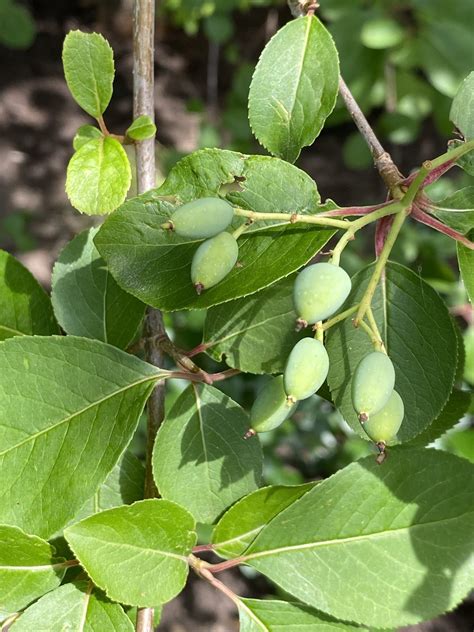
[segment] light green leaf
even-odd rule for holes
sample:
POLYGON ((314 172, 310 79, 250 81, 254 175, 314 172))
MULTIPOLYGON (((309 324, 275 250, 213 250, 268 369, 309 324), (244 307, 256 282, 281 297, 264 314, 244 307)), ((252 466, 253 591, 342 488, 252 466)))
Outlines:
POLYGON ((187 558, 196 540, 195 523, 191 515, 182 507, 166 500, 151 499, 138 502, 132 505, 112 509, 90 517, 65 529, 65 536, 78 559, 96 585, 103 589, 112 600, 131 605, 150 606, 169 601, 181 591, 184 586, 188 572, 187 558))
POLYGON ((150 117, 146 115, 142 115, 135 119, 132 123, 128 128, 125 135, 134 140, 139 141, 145 140, 153 137, 156 133, 156 127, 153 121, 150 117))
POLYGON ((249 120, 257 140, 270 152, 293 163, 298 157, 302 148, 312 144, 320 132, 326 119, 334 108, 338 92, 339 70, 338 54, 331 36, 317 17, 299 17, 279 30, 266 46, 256 67, 249 93, 249 120))
POLYGON ((35 334, 40 335, 47 335, 54 334, 59 332, 49 297, 29 271, 17 260, 7 252, 0 250, 0 341, 14 336, 35 334))
POLYGON ((473 587, 474 567, 473 543, 474 523, 474 466, 467 461, 440 451, 424 449, 397 448, 392 450, 385 463, 378 465, 373 456, 355 462, 319 484, 275 518, 257 537, 246 552, 245 561, 300 600, 333 616, 377 628, 396 628, 432 618, 458 604, 473 587))
POLYGON ((193 383, 180 396, 167 416, 158 433, 153 453, 153 471, 156 484, 162 497, 177 502, 191 512, 198 522, 212 523, 229 505, 257 488, 260 482, 262 466, 262 456, 259 441, 245 441, 244 436, 249 427, 248 417, 240 406, 214 387, 193 383))
POLYGON ((248 297, 233 301, 212 308, 207 312, 203 336, 203 343, 208 354, 220 362, 225 356, 225 361, 229 366, 243 371, 257 374, 282 372, 288 355, 292 348, 301 337, 295 330, 296 314, 294 310, 292 293, 294 281, 294 275, 284 280, 248 297))
MULTIPOLYGON (((408 269, 392 262, 386 267, 386 280, 384 284, 380 283, 374 297, 372 308, 389 355, 395 367, 396 380, 395 387, 402 398, 405 406, 405 417, 398 434, 398 439, 403 442, 414 438, 424 430, 440 415, 452 390, 457 366, 457 342, 456 335, 448 309, 436 292, 420 277, 408 269)), ((327 338, 327 348, 330 359, 328 381, 335 405, 355 432, 367 440, 352 405, 351 390, 352 377, 359 361, 373 349, 372 343, 363 330, 354 327, 349 319, 329 330, 327 338)), ((374 267, 370 266, 353 277, 353 290, 346 305, 360 301, 374 267)))
POLYGON ((466 141, 474 138, 474 72, 471 72, 461 85, 453 101, 450 113, 450 120, 455 124, 457 128, 463 135, 466 141))
POLYGON ((74 523, 96 513, 126 504, 130 504, 143 499, 145 483, 145 472, 144 467, 140 460, 128 449, 95 493, 93 497, 89 499, 72 521, 74 523))
POLYGON ((2 443, 0 449, 0 522, 21 527, 27 532, 47 537, 55 533, 73 518, 111 471, 132 437, 145 402, 157 380, 163 375, 162 371, 109 345, 97 341, 69 336, 65 337, 15 337, 0 344, 0 425, 2 429, 2 443))
MULTIPOLYGON (((164 310, 190 309, 206 307, 251 294, 289 275, 313 257, 333 234, 332 230, 305 227, 277 222, 275 227, 256 227, 239 238, 239 264, 221 283, 197 296, 190 279, 191 259, 200 242, 189 242, 161 228, 161 224, 168 220, 174 208, 163 197, 168 199, 179 196, 179 202, 185 202, 199 197, 223 194, 230 188, 227 198, 232 204, 255 211, 316 213, 325 208, 318 205, 320 199, 315 183, 303 172, 279 159, 261 156, 248 156, 220 150, 203 150, 190 155, 175 166, 163 186, 157 190, 129 201, 105 222, 95 239, 95 243, 111 272, 121 287, 146 303, 164 310)), ((232 228, 243 223, 240 217, 232 228)))
MULTIPOLYGON (((458 260, 461 274, 468 295, 471 302, 474 302, 474 250, 468 248, 458 242, 457 247, 458 260)), ((474 229, 468 235, 471 240, 474 240, 474 229)))
POLYGON ((405 32, 399 23, 395 19, 381 17, 368 20, 363 27, 360 35, 362 43, 367 47, 373 49, 387 49, 397 45, 402 42, 405 36, 405 32))
POLYGON ((59 586, 66 570, 64 559, 55 557, 55 549, 45 541, 35 536, 28 535, 16 527, 0 525, 0 616, 10 614, 22 609, 35 599, 59 586))
POLYGON ((134 628, 131 622, 119 604, 110 602, 93 586, 92 582, 85 580, 63 585, 47 595, 28 608, 10 628, 11 632, 66 632, 133 632, 134 628))
POLYGON ((97 139, 93 139, 81 146, 72 157, 67 167, 66 192, 73 207, 81 212, 89 215, 110 213, 123 203, 131 183, 131 170, 127 155, 121 144, 116 139, 109 137, 103 137, 97 139))
POLYGON ((121 348, 126 348, 133 339, 143 318, 145 305, 120 288, 108 271, 105 263, 96 249, 93 240, 99 228, 92 228, 77 235, 61 252, 53 270, 52 281, 52 303, 58 321, 67 334, 94 338, 121 348))
POLYGON ((262 488, 250 494, 233 505, 220 519, 213 532, 212 539, 213 547, 222 557, 236 557, 242 554, 265 526, 276 516, 304 494, 314 487, 314 482, 296 486, 274 486, 262 488))
POLYGON ((85 144, 91 140, 95 139, 99 139, 103 137, 102 132, 98 128, 91 125, 84 125, 79 127, 74 137, 73 142, 73 146, 74 150, 78 150, 85 144))
POLYGON ((240 632, 328 632, 361 631, 360 627, 347 624, 336 620, 308 606, 294 602, 287 602, 275 600, 261 600, 240 598, 238 606, 239 610, 240 632))
POLYGON ((474 186, 469 186, 457 191, 443 200, 433 209, 429 211, 448 226, 466 235, 470 230, 474 229, 474 186))
POLYGON ((78 30, 69 32, 64 41, 62 57, 66 81, 72 95, 81 108, 94 118, 99 118, 108 106, 112 95, 115 69, 112 49, 106 39, 98 33, 84 33, 78 30))

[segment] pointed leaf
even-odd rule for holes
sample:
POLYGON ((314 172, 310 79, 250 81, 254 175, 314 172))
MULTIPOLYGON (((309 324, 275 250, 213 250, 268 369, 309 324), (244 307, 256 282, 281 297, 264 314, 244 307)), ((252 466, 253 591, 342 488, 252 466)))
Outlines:
POLYGON ((213 546, 220 555, 226 557, 236 557, 242 554, 265 526, 276 516, 304 494, 314 487, 314 483, 309 483, 297 486, 274 486, 262 488, 250 494, 233 505, 221 518, 213 531, 212 540, 213 546))
MULTIPOLYGON (((94 241, 110 271, 121 287, 146 303, 164 310, 206 307, 251 294, 289 275, 313 257, 333 234, 331 230, 275 222, 276 226, 259 228, 259 224, 239 238, 239 263, 221 283, 197 296, 190 279, 191 260, 200 242, 189 242, 161 228, 161 224, 168 220, 173 208, 164 198, 184 201, 205 196, 216 196, 223 192, 224 185, 232 183, 237 177, 239 190, 228 192, 227 199, 242 208, 268 212, 291 212, 313 213, 318 212, 319 195, 314 182, 304 172, 278 159, 260 156, 248 156, 215 150, 197 152, 180 161, 160 189, 129 201, 107 219, 94 241)), ((239 217, 233 228, 243 222, 239 217)))
POLYGON ((335 106, 338 91, 339 69, 338 54, 331 36, 317 17, 309 16, 299 18, 289 23, 277 32, 264 49, 255 71, 249 93, 249 120, 254 133, 260 143, 270 152, 293 163, 298 157, 302 148, 312 144, 322 128, 326 119, 335 106))
POLYGON ((115 73, 113 55, 113 51, 105 38, 97 33, 84 33, 80 31, 71 31, 66 36, 63 47, 63 64, 66 81, 73 97, 80 106, 90 115, 95 118, 99 118, 108 106, 112 95, 114 74, 115 73))
POLYGON ((2 442, 0 448, 0 521, 21 527, 28 532, 47 537, 58 531, 72 518, 108 475, 131 439, 147 397, 163 372, 109 345, 96 341, 72 337, 15 337, 0 344, 0 425, 2 429, 2 442))
MULTIPOLYGON (((387 266, 385 285, 379 284, 372 305, 373 311, 389 355, 395 367, 396 380, 395 387, 403 400, 405 408, 405 416, 397 437, 401 441, 406 441, 414 438, 430 425, 440 414, 445 405, 452 390, 457 366, 457 342, 456 335, 448 309, 436 292, 420 277, 408 269, 392 262, 387 266)), ((330 359, 328 381, 335 405, 355 432, 367 440, 352 405, 351 382, 356 366, 362 358, 373 349, 372 343, 363 330, 354 328, 349 319, 328 331, 327 348, 330 359)), ((353 278, 353 290, 346 305, 354 304, 360 301, 373 270, 373 266, 369 266, 353 278)))
POLYGON ((143 499, 144 495, 145 479, 145 470, 143 465, 139 459, 128 449, 115 466, 104 482, 95 493, 93 497, 89 499, 72 521, 74 523, 96 513, 126 504, 130 504, 143 499))
POLYGON ((35 599, 59 586, 65 573, 64 558, 55 558, 55 549, 45 541, 35 536, 28 535, 16 527, 0 525, 0 616, 10 614, 22 609, 35 599))
POLYGON ((35 334, 40 335, 48 335, 58 333, 59 329, 56 322, 49 297, 29 271, 17 260, 7 252, 0 250, 0 341, 14 336, 35 334))
POLYGON ((296 315, 293 304, 293 293, 294 275, 284 280, 250 296, 214 307, 208 310, 204 327, 203 342, 209 355, 220 362, 224 357, 227 364, 242 371, 259 374, 279 373, 283 371, 287 356, 292 348, 301 337, 295 330, 296 315))
POLYGON ((244 436, 249 427, 248 417, 240 406, 214 387, 193 383, 180 396, 167 416, 159 431, 153 453, 153 470, 155 481, 162 497, 179 503, 192 513, 198 522, 211 523, 232 503, 257 488, 260 482, 262 465, 262 456, 259 441, 245 441, 244 436))
POLYGON ((113 603, 104 597, 102 593, 96 589, 90 581, 85 580, 63 585, 47 595, 28 608, 10 628, 10 632, 30 632, 34 630, 38 632, 58 632, 62 631, 73 632, 133 632, 133 625, 119 604, 113 603))
POLYGON ((299 603, 274 600, 240 599, 238 604, 240 625, 240 632, 346 632, 361 630, 359 626, 353 626, 336 620, 308 606, 299 603))
POLYGON ((450 119, 456 126, 463 135, 466 140, 470 140, 474 138, 474 72, 471 72, 461 85, 453 101, 450 114, 450 119))
POLYGON ((195 523, 192 517, 185 509, 169 501, 152 499, 138 502, 130 506, 115 508, 90 517, 65 529, 65 536, 78 559, 96 585, 103 589, 112 600, 131 605, 146 606, 167 602, 179 593, 184 586, 188 572, 187 558, 196 540, 195 523))
POLYGON ((93 240, 99 228, 92 228, 77 235, 61 252, 53 270, 52 281, 52 302, 57 319, 67 334, 97 339, 125 349, 133 339, 143 318, 145 305, 120 288, 108 271, 106 265, 95 247, 93 240))
POLYGON ((145 140, 153 137, 156 133, 156 127, 154 123, 150 117, 146 115, 143 115, 136 118, 128 128, 125 135, 134 140, 139 141, 145 140))
MULTIPOLYGON (((461 274, 469 299, 473 303, 474 301, 474 250, 468 248, 458 242, 457 248, 458 260, 461 274)), ((474 229, 468 235, 471 240, 474 240, 474 229)))
POLYGON ((473 544, 474 522, 474 466, 465 460, 437 450, 399 448, 392 450, 385 463, 378 465, 372 456, 354 463, 322 482, 275 518, 258 536, 246 553, 246 561, 298 599, 335 617, 379 628, 396 628, 426 620, 454 607, 473 588, 474 566, 473 544))
POLYGON ((449 196, 441 202, 430 212, 447 225, 463 234, 467 234, 470 230, 474 229, 474 186, 470 186, 457 191, 453 194, 449 196))
POLYGON ((110 213, 123 203, 131 183, 131 170, 127 155, 121 144, 115 139, 110 136, 91 140, 80 147, 72 157, 67 167, 66 192, 72 205, 79 211, 89 215, 110 213))

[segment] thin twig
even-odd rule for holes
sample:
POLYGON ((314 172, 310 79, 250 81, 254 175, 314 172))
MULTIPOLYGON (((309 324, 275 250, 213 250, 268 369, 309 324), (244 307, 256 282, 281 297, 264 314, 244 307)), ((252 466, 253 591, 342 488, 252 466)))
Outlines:
MULTIPOLYGON (((154 48, 155 4, 154 0, 135 0, 133 30, 133 87, 134 97, 133 112, 134 118, 147 114, 154 121, 154 48)), ((145 497, 155 497, 157 493, 153 478, 151 462, 154 443, 157 431, 164 418, 165 385, 163 381, 158 383, 152 393, 148 403, 145 491, 145 497)), ((137 190, 139 194, 155 187, 155 143, 153 138, 136 143, 137 190)), ((165 332, 161 312, 155 309, 150 309, 147 314, 145 328, 147 339, 165 332)), ((153 632, 154 608, 140 608, 137 613, 136 632, 153 632)), ((152 364, 162 367, 163 357, 161 350, 154 344, 146 344, 146 358, 152 364)))

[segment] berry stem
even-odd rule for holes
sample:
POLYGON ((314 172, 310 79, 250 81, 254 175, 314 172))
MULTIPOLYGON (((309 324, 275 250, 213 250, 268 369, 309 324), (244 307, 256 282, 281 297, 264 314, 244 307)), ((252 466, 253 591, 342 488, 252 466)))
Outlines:
POLYGON ((358 310, 359 304, 353 306, 342 312, 336 316, 328 320, 323 324, 321 326, 322 332, 326 331, 335 325, 344 320, 358 310))
POLYGON ((379 338, 374 333, 372 329, 364 320, 359 320, 358 326, 367 334, 371 341, 376 351, 382 351, 383 344, 379 338))
POLYGON ((386 351, 384 343, 377 324, 371 306, 369 306, 367 310, 367 319, 370 327, 376 339, 376 349, 386 353, 386 351))
POLYGON ((300 222, 328 227, 341 228, 346 230, 350 227, 350 223, 346 220, 340 220, 331 218, 321 217, 318 215, 308 215, 293 213, 265 213, 252 211, 239 208, 234 208, 234 215, 245 217, 253 221, 259 221, 270 220, 287 222, 292 224, 300 222))
POLYGON ((237 240, 240 236, 248 230, 253 223, 253 220, 249 220, 240 226, 232 233, 233 237, 237 240))

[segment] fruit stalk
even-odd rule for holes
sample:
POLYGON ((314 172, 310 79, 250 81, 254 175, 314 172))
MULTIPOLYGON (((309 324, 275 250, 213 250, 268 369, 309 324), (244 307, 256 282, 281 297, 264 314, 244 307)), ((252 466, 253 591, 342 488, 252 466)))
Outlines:
POLYGON ((309 215, 294 213, 271 213, 257 212, 239 208, 234 208, 234 215, 245 217, 255 222, 258 221, 270 220, 287 222, 292 224, 300 222, 328 227, 340 228, 345 230, 349 228, 351 224, 346 220, 341 220, 325 217, 321 217, 318 215, 309 215))

